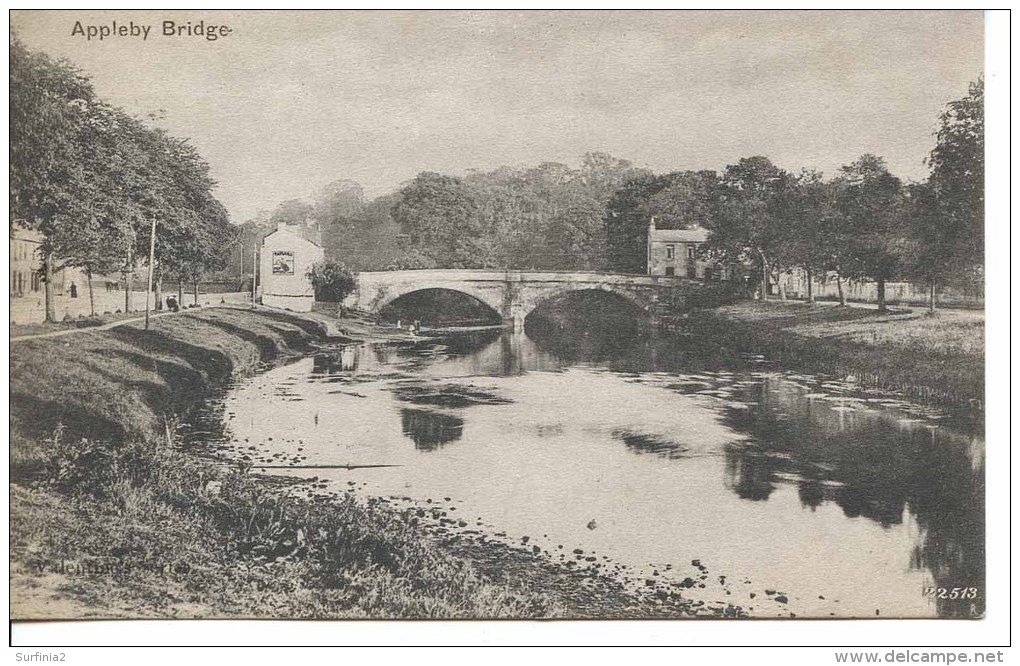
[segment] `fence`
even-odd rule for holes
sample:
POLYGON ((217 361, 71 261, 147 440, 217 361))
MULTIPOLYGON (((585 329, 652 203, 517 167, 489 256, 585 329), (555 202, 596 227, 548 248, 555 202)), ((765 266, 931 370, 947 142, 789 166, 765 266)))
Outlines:
MULTIPOLYGON (((891 304, 924 306, 929 301, 929 294, 926 286, 908 282, 886 282, 886 301, 891 304)), ((970 308, 984 308, 983 291, 944 287, 936 289, 936 303, 940 306, 970 308)), ((877 285, 871 281, 844 281, 843 290, 848 301, 870 303, 877 303, 877 285)), ((794 271, 783 275, 781 279, 788 297, 796 299, 807 299, 807 280, 804 272, 794 271)), ((815 278, 812 282, 812 290, 815 300, 838 300, 839 290, 834 278, 823 279, 815 278)), ((776 291, 769 291, 774 295, 776 291)))

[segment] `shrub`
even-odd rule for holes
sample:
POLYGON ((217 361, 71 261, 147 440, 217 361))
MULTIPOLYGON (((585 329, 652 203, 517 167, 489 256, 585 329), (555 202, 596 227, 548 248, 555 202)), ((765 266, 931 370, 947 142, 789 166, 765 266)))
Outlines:
POLYGON ((312 284, 315 294, 315 300, 323 302, 340 302, 353 291, 356 285, 355 275, 341 263, 327 260, 315 264, 307 274, 312 284))

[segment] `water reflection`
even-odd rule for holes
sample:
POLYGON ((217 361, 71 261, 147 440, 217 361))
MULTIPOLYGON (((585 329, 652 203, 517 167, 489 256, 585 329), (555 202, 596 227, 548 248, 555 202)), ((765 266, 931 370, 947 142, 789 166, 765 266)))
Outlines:
MULTIPOLYGON (((894 413, 873 410, 852 396, 832 396, 828 402, 804 396, 806 392, 780 380, 766 380, 740 390, 750 408, 724 409, 726 425, 748 436, 748 443, 726 448, 728 484, 742 499, 767 500, 778 483, 796 483, 801 504, 814 509, 829 501, 838 505, 847 518, 867 518, 886 528, 901 524, 908 514, 920 525, 924 540, 915 548, 914 567, 930 569, 938 587, 979 587, 983 593, 972 610, 983 612, 984 543, 983 522, 983 462, 971 460, 971 437, 946 426, 900 418, 894 413)), ((939 599, 940 615, 971 615, 973 601, 939 599)))
POLYGON ((334 374, 354 371, 358 369, 362 347, 358 345, 346 345, 336 349, 318 353, 313 358, 313 372, 317 374, 334 374))
POLYGON ((446 444, 460 439, 463 432, 464 421, 460 417, 450 414, 421 409, 403 408, 399 411, 403 433, 413 441, 416 449, 424 451, 435 451, 446 444))
POLYGON ((284 427, 289 413, 297 430, 308 420, 308 404, 324 416, 320 444, 306 441, 305 450, 327 462, 400 463, 378 474, 380 493, 440 493, 499 521, 510 532, 518 520, 521 534, 557 533, 557 543, 592 544, 638 566, 654 561, 689 562, 697 556, 725 563, 731 573, 838 593, 843 605, 832 610, 819 598, 807 613, 873 614, 879 602, 913 615, 972 616, 984 611, 983 444, 966 426, 908 406, 898 398, 828 377, 800 375, 708 340, 660 336, 642 326, 578 330, 557 320, 534 319, 520 332, 489 330, 423 339, 408 344, 347 347, 314 357, 308 386, 287 377, 251 395, 251 429, 284 427), (975 587, 981 591, 977 600, 920 600, 922 582, 939 587, 975 587), (305 395, 309 403, 255 402, 281 398, 280 388, 305 395), (330 391, 333 382, 358 383, 358 393, 330 391), (598 530, 584 527, 597 516, 598 530))
POLYGON ((623 442, 628 449, 638 454, 653 454, 663 458, 674 459, 681 458, 686 450, 683 446, 676 442, 659 436, 631 431, 617 430, 612 433, 613 437, 623 442))

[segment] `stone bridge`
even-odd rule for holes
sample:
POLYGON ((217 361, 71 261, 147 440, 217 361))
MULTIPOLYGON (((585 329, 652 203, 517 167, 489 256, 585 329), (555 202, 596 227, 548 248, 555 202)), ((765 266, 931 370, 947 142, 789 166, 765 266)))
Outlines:
POLYGON ((645 311, 654 320, 658 314, 660 300, 675 305, 681 304, 691 295, 706 289, 709 285, 700 280, 680 277, 625 275, 594 273, 452 270, 422 270, 363 272, 358 275, 356 290, 343 302, 346 307, 372 312, 377 312, 397 298, 413 292, 428 289, 444 289, 466 294, 487 305, 517 330, 523 327, 524 319, 541 303, 568 293, 585 290, 597 290, 618 295, 645 311))

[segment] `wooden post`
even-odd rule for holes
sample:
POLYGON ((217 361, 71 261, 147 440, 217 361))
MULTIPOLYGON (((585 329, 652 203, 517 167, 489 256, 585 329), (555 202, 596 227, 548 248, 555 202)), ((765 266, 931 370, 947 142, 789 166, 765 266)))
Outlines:
POLYGON ((150 326, 150 303, 152 287, 155 242, 156 220, 154 215, 151 222, 150 239, 150 245, 146 297, 145 320, 144 329, 148 330, 150 326))

